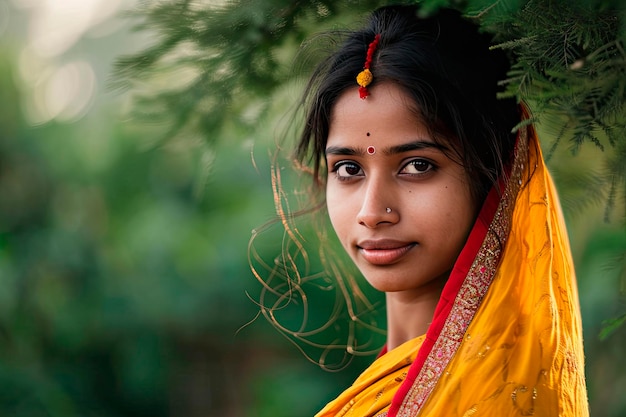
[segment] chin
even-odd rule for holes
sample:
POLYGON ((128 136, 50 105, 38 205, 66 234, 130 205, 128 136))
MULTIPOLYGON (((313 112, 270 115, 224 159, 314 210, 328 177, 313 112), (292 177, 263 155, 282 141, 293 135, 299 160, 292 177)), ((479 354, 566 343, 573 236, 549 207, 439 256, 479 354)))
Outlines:
POLYGON ((449 270, 442 273, 438 273, 426 276, 418 276, 413 272, 409 273, 390 270, 390 271, 383 273, 377 270, 375 274, 370 270, 361 270, 367 282, 376 290, 387 293, 393 293, 409 291, 416 291, 419 293, 429 293, 433 292, 440 293, 449 276, 449 270))
POLYGON ((409 290, 415 288, 405 283, 398 281, 400 280, 387 278, 379 279, 370 279, 366 277, 366 281, 375 289, 381 292, 397 292, 409 290))

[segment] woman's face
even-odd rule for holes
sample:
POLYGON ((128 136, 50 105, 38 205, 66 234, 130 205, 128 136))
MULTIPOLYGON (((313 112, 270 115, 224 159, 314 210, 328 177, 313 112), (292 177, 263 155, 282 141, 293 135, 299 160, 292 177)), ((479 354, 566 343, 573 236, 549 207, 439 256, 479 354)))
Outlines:
POLYGON ((328 210, 332 224, 345 249, 372 286, 381 291, 390 292, 406 291, 418 294, 427 287, 441 286, 447 277, 466 240, 475 218, 476 207, 471 197, 468 179, 462 166, 448 157, 444 148, 433 140, 427 128, 416 115, 410 99, 399 87, 390 83, 384 83, 370 88, 371 94, 364 100, 360 99, 357 88, 348 90, 340 96, 333 109, 326 151, 328 177, 326 193, 328 210))

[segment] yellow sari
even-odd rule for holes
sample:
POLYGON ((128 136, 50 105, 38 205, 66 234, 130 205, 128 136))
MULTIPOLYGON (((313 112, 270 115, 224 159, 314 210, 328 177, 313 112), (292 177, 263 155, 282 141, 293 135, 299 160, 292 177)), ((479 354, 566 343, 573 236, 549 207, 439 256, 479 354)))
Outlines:
POLYGON ((489 416, 588 416, 580 312, 575 278, 567 235, 555 189, 544 163, 534 130, 530 127, 519 132, 515 158, 507 180, 489 194, 463 250, 454 266, 426 335, 407 342, 389 352, 384 352, 357 380, 354 385, 325 407, 316 417, 489 416))

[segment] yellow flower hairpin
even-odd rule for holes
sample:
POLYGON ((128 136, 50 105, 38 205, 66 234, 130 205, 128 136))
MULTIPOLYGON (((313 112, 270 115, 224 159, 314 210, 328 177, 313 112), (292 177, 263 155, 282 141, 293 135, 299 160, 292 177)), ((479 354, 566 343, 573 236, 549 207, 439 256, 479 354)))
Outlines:
POLYGON ((372 42, 369 44, 363 70, 357 75, 356 80, 359 86, 359 94, 361 99, 365 99, 369 94, 366 86, 370 85, 374 78, 370 68, 373 55, 378 45, 380 37, 380 34, 377 34, 372 42))

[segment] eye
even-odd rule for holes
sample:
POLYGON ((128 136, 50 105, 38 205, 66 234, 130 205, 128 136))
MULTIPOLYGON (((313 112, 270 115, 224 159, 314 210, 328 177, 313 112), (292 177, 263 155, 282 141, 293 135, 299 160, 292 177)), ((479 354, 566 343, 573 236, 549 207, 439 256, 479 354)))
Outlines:
POLYGON ((431 162, 427 160, 423 159, 413 159, 405 165, 402 169, 400 173, 402 174, 415 175, 424 175, 436 169, 435 165, 431 162))
POLYGON ((333 171, 336 175, 339 180, 346 180, 358 176, 363 176, 363 172, 360 166, 352 162, 346 161, 342 161, 337 163, 333 166, 333 171))

